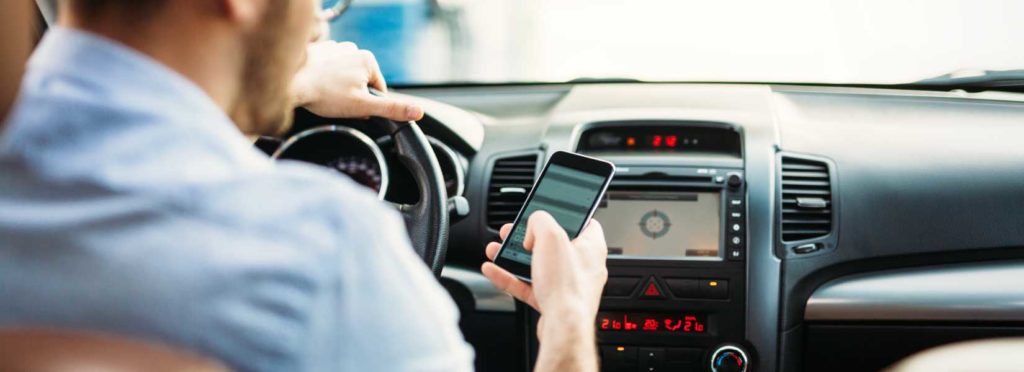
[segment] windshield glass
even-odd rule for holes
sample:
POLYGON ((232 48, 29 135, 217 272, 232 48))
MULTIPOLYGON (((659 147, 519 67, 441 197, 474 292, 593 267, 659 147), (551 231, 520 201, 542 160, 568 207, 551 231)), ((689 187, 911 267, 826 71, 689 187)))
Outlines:
POLYGON ((605 79, 622 78, 655 81, 731 81, 885 84, 907 83, 960 70, 1003 70, 1024 68, 1024 0, 841 0, 744 1, 736 0, 354 0, 346 12, 330 23, 332 39, 353 42, 376 53, 387 79, 393 84, 557 82, 583 78, 605 79))

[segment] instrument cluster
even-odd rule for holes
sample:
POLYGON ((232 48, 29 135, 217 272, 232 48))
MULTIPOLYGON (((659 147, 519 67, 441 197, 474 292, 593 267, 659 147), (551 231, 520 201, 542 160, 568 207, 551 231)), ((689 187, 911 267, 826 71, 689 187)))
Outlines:
MULTIPOLYGON (((394 143, 388 135, 374 139, 361 131, 350 127, 338 125, 325 125, 305 130, 292 136, 282 143, 271 155, 274 159, 302 161, 320 165, 349 177, 354 181, 376 192, 380 199, 402 204, 413 204, 419 201, 419 193, 412 174, 399 159, 394 143)), ((463 195, 465 180, 465 171, 469 160, 439 140, 428 136, 429 141, 439 162, 449 197, 463 195)))

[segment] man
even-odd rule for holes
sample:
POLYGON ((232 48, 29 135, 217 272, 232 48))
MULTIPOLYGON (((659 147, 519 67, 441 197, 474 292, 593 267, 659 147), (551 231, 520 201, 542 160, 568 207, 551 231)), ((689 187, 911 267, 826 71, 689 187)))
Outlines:
MULTIPOLYGON (((244 371, 342 370, 361 371, 455 371, 471 369, 473 353, 458 332, 456 308, 410 247, 399 215, 379 203, 371 192, 322 169, 295 163, 274 164, 254 149, 244 136, 282 133, 291 106, 298 102, 327 115, 422 115, 414 107, 366 96, 366 85, 385 87, 370 56, 355 59, 357 68, 317 69, 332 64, 330 54, 352 55, 354 46, 337 45, 302 65, 315 5, 313 0, 68 0, 61 3, 60 26, 50 31, 29 63, 19 101, 0 143, 0 326, 40 326, 98 330, 149 339, 187 348, 244 371)), ((539 323, 540 349, 537 371, 596 370, 593 321, 606 275, 604 234, 595 222, 572 242, 546 212, 530 216, 526 247, 535 251, 532 288, 489 262, 481 268, 495 285, 537 309, 548 321, 539 323)), ((486 248, 492 260, 498 246, 494 242, 486 248)))

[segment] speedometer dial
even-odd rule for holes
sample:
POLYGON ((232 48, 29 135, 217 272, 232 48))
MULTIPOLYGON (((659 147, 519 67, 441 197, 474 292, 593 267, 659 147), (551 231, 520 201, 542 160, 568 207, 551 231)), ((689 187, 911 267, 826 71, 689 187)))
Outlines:
POLYGON ((372 189, 377 192, 380 192, 382 185, 382 174, 377 160, 358 156, 346 156, 333 160, 326 165, 332 169, 346 175, 351 178, 356 182, 372 189))
POLYGON ((337 125, 326 125, 303 131, 290 137, 273 153, 271 158, 297 160, 317 164, 332 169, 377 192, 379 198, 383 198, 389 184, 388 166, 378 145, 363 133, 353 128, 337 125))

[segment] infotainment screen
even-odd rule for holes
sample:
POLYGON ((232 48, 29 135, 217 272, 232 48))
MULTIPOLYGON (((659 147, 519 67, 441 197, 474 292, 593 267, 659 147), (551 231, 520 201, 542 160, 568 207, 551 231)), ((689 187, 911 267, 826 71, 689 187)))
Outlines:
POLYGON ((633 192, 609 191, 607 203, 601 206, 594 215, 604 229, 610 257, 663 258, 702 260, 720 260, 720 224, 721 195, 717 192, 633 192))

